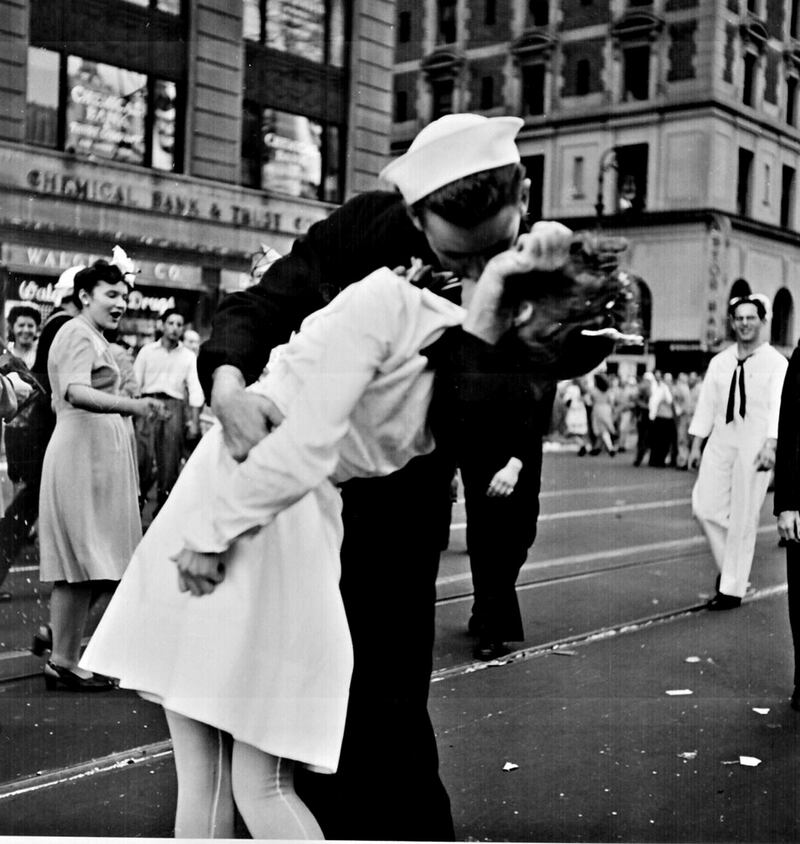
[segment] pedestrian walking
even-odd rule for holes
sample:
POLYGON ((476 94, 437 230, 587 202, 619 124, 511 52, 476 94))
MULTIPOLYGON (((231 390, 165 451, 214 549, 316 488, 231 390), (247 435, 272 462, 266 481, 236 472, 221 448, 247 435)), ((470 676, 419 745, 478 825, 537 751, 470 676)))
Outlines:
POLYGON ((81 312, 60 328, 49 351, 48 368, 56 424, 44 457, 40 498, 40 580, 53 583, 50 603, 51 657, 43 667, 47 689, 98 691, 111 688, 108 681, 77 667, 82 638, 93 591, 110 588, 121 576, 141 536, 137 499, 136 470, 132 439, 122 416, 152 414, 160 410, 160 403, 152 398, 135 399, 118 394, 120 373, 103 332, 116 329, 125 308, 129 286, 118 268, 102 260, 75 274, 75 293, 81 312))
POLYGON ((648 406, 650 423, 649 436, 649 444, 650 452, 649 465, 655 467, 664 467, 667 463, 667 459, 671 451, 675 435, 675 420, 672 391, 660 370, 655 370, 648 406))
POLYGON ((793 690, 789 704, 795 710, 800 712, 800 345, 793 352, 789 362, 782 390, 774 471, 774 513, 777 518, 778 533, 786 549, 786 562, 788 611, 793 643, 794 670, 793 675, 793 690))
POLYGON ((139 417, 135 423, 140 487, 140 507, 144 507, 152 485, 156 484, 156 511, 163 506, 179 474, 186 439, 195 440, 199 437, 199 416, 205 400, 198 376, 196 355, 184 346, 180 339, 183 333, 185 321, 183 315, 171 308, 162 315, 162 338, 142 347, 134 362, 134 373, 142 396, 155 398, 166 408, 162 415, 139 417))
POLYGON ((584 399, 584 392, 580 378, 572 380, 565 390, 564 395, 564 402, 566 407, 565 428, 567 436, 576 440, 579 446, 578 455, 582 456, 587 453, 588 421, 588 413, 584 399))
MULTIPOLYGON (((42 389, 42 394, 34 399, 26 414, 26 425, 20 429, 20 448, 25 456, 21 471, 21 483, 0 521, 0 585, 1 587, 11 567, 30 536, 38 517, 42 465, 46 448, 55 424, 55 416, 51 407, 51 393, 47 372, 47 358, 55 335, 62 325, 78 313, 78 309, 71 300, 75 274, 85 267, 78 264, 62 272, 55 285, 56 307, 43 326, 37 344, 36 354, 31 371, 42 389)), ((43 629, 37 635, 36 652, 50 646, 50 633, 43 629)), ((11 600, 12 593, 1 591, 0 600, 11 600)))
POLYGON ((716 596, 707 604, 710 610, 729 610, 739 606, 746 591, 753 559, 759 515, 775 461, 781 391, 787 367, 787 360, 762 338, 768 304, 765 296, 753 294, 731 300, 728 311, 735 339, 734 343, 711 359, 699 396, 697 407, 689 431, 693 438, 689 459, 690 468, 700 467, 692 495, 693 512, 708 539, 712 555, 719 571, 716 596), (707 437, 707 442, 701 456, 701 442, 707 437))
MULTIPOLYGON (((258 284, 224 299, 215 318, 211 337, 200 347, 200 377, 232 454, 240 460, 268 430, 273 409, 265 397, 245 392, 244 385, 260 377, 271 348, 287 340, 305 315, 326 303, 339 291, 379 267, 410 267, 412 260, 432 270, 415 281, 445 295, 459 296, 455 277, 477 279, 490 256, 509 247, 524 230, 529 188, 514 139, 523 122, 519 118, 455 114, 438 119, 421 131, 406 153, 386 167, 382 176, 398 190, 367 192, 353 198, 295 242, 290 254, 272 263, 258 284)), ((335 777, 323 779, 304 773, 297 785, 328 838, 452 839, 454 835, 448 797, 438 774, 438 754, 427 708, 432 654, 435 585, 442 531, 448 515, 452 466, 434 453, 413 460, 399 472, 382 479, 352 479, 343 486, 344 530, 341 589, 354 647, 354 667, 341 760, 335 777), (375 735, 383 735, 382 754, 393 761, 375 774, 375 735)))
POLYGON ((435 370, 455 366, 459 376, 460 350, 473 344, 500 346, 507 331, 521 340, 512 346, 520 356, 541 338, 527 331, 534 318, 529 299, 500 298, 506 278, 526 274, 518 295, 535 298, 540 290, 536 269, 567 258, 560 226, 521 236, 519 248, 500 253, 488 263, 468 312, 384 269, 349 287, 321 311, 307 318, 285 349, 271 360, 268 374, 252 391, 269 397, 285 416, 275 431, 261 440, 240 465, 228 453, 218 426, 202 440, 139 548, 81 663, 93 671, 109 674, 164 705, 174 744, 179 787, 176 835, 192 837, 231 836, 235 802, 254 838, 320 838, 323 832, 292 786, 293 761, 332 773, 339 765, 353 659, 344 607, 338 587, 341 505, 334 485, 352 477, 389 474, 434 446, 427 423, 435 370), (516 316, 511 326, 505 321, 505 307, 516 316), (168 562, 177 560, 180 581, 168 562), (183 596, 180 588, 205 598, 183 596), (225 793, 212 785, 222 779, 225 793), (221 734, 232 737, 232 749, 221 734))
POLYGON ((651 448, 650 399, 654 382, 653 372, 645 371, 639 380, 634 403, 634 411, 637 435, 636 454, 633 465, 639 467, 651 448))
POLYGON ((614 423, 614 416, 613 397, 609 390, 610 384, 606 376, 599 372, 594 374, 594 385, 590 392, 592 405, 591 424, 600 445, 605 448, 609 456, 613 457, 617 454, 614 442, 616 431, 614 423))
MULTIPOLYGON (((36 356, 37 340, 41 323, 41 313, 37 307, 24 305, 11 307, 8 316, 9 336, 8 351, 21 361, 27 369, 31 370, 36 356)), ((25 447, 26 442, 25 417, 19 413, 4 427, 4 439, 8 477, 14 486, 14 495, 18 494, 25 478, 29 473, 28 463, 30 459, 25 447)))

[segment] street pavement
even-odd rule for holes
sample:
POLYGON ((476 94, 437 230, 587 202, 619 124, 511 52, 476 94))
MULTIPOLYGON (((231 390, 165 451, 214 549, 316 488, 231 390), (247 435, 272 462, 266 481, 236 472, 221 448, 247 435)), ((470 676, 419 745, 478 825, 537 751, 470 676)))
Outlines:
MULTIPOLYGON (((712 591, 714 566, 689 511, 692 475, 669 470, 633 469, 626 458, 582 458, 560 452, 546 457, 539 538, 518 581, 527 638, 509 658, 489 665, 472 662, 465 627, 470 605, 468 566, 463 540, 463 506, 454 508, 450 550, 443 557, 438 587, 437 638, 430 707, 439 742, 442 775, 451 797, 457 835, 460 840, 680 842, 797 842, 798 715, 788 707, 792 673, 791 639, 787 620, 783 553, 777 546, 770 496, 762 514, 751 592, 740 610, 714 614, 700 608, 712 591), (742 757, 760 760, 757 765, 742 764, 742 757)), ((40 661, 11 650, 0 663, 0 728, 0 835, 169 837, 176 783, 166 728, 160 710, 126 691, 104 695, 46 694, 39 673, 40 661)), ((16 609, 0 604, 0 636, 11 640, 15 623, 31 624, 43 606, 43 595, 35 595, 35 572, 20 571, 10 580, 16 609)), ((380 736, 376 736, 375 769, 392 763, 380 757, 380 736)))

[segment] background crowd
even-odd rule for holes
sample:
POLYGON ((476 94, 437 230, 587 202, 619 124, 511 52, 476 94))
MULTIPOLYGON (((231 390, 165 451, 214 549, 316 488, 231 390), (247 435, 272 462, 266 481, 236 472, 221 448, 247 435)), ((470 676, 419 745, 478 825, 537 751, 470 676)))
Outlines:
POLYGON ((619 453, 633 453, 635 466, 640 466, 646 458, 649 466, 687 470, 691 441, 689 429, 697 404, 702 380, 697 372, 680 372, 676 374, 655 370, 622 379, 617 373, 598 372, 582 378, 559 384, 549 435, 555 441, 577 443, 579 456, 595 456, 605 452, 613 457, 619 453))

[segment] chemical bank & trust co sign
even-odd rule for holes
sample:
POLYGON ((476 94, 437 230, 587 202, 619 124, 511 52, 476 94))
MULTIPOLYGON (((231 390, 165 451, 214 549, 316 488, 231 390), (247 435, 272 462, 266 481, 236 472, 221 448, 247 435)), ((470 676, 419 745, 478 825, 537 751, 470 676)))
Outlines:
POLYGON ((82 176, 49 170, 32 169, 27 172, 27 188, 37 193, 83 202, 112 204, 132 209, 145 209, 170 216, 199 219, 256 229, 284 233, 296 236, 304 233, 313 222, 326 216, 328 212, 322 208, 319 215, 301 212, 289 202, 272 202, 266 206, 237 197, 235 201, 229 197, 199 195, 195 185, 186 185, 175 182, 154 187, 145 187, 140 183, 114 180, 101 176, 82 176))
MULTIPOLYGON (((75 204, 154 213, 179 220, 188 220, 281 233, 293 238, 306 232, 313 223, 326 217, 331 211, 330 205, 310 200, 268 195, 260 192, 179 175, 163 173, 107 162, 101 166, 60 153, 32 151, 0 145, 0 184, 23 201, 32 195, 68 201, 75 204)), ((11 209, 16 203, 10 202, 7 208, 11 209)))

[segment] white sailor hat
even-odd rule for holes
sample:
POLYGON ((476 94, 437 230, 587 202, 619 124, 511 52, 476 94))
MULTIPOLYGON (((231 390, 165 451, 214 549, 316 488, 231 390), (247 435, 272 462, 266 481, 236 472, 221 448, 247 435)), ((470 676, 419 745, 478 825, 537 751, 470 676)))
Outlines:
POLYGON ((60 275, 54 287, 54 290, 64 294, 74 289, 75 278, 76 274, 86 268, 84 264, 78 264, 63 271, 60 275))
POLYGON ((463 177, 521 161, 515 138, 525 121, 512 116, 490 117, 468 113, 445 115, 424 128, 416 137, 405 154, 389 163, 380 174, 381 178, 397 187, 408 205, 412 205, 434 191, 463 177))

